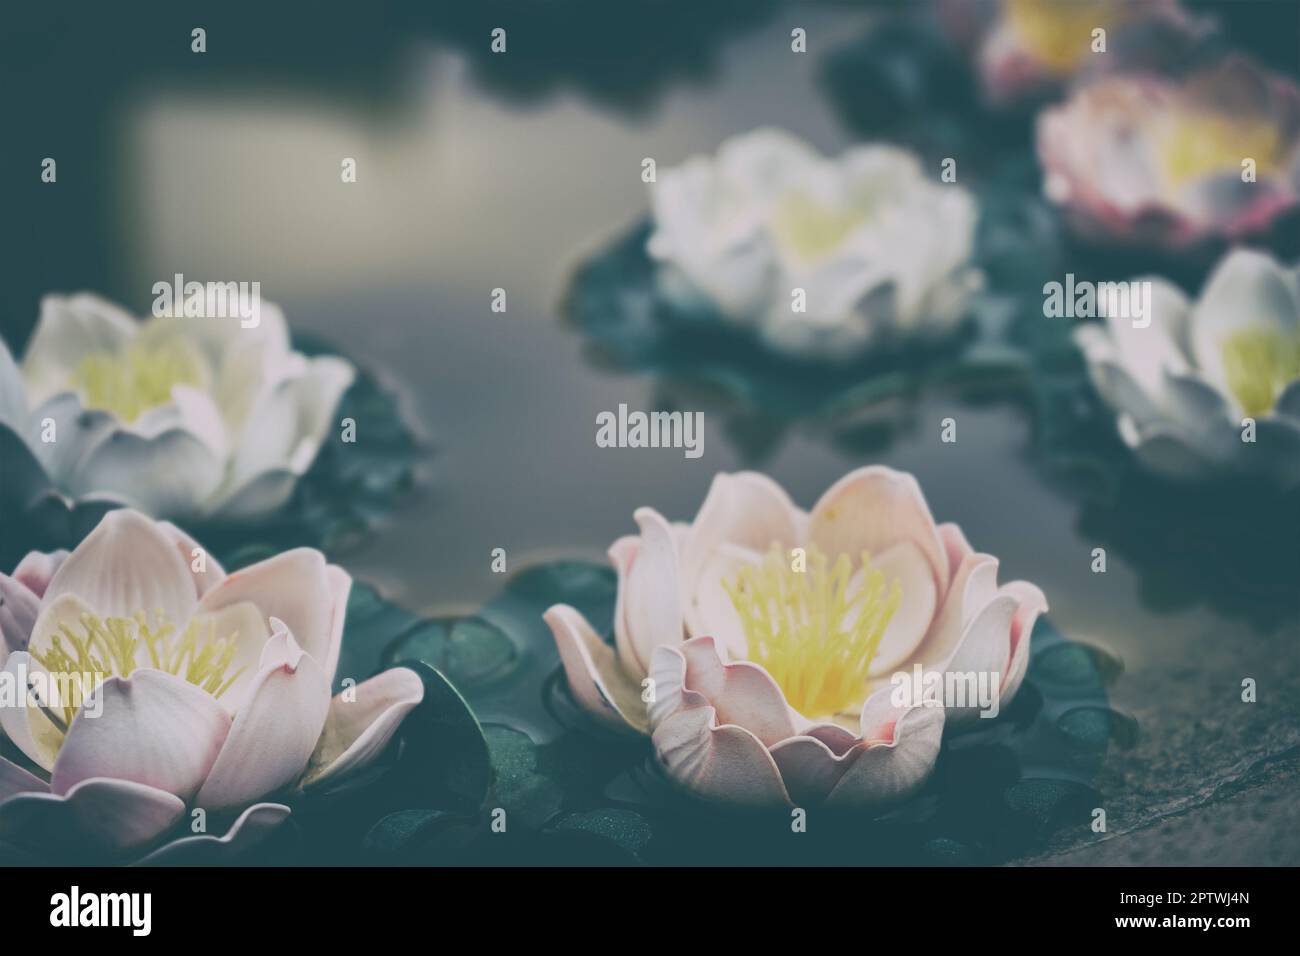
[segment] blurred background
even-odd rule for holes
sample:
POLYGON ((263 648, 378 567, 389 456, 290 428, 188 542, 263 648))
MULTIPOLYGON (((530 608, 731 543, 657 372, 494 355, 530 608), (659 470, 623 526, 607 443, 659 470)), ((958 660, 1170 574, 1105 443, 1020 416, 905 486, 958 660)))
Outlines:
MULTIPOLYGON (((595 447, 595 418, 601 410, 662 408, 661 382, 600 363, 560 312, 575 269, 646 215, 643 157, 667 167, 759 125, 781 126, 833 154, 863 135, 840 109, 847 91, 828 89, 828 63, 893 12, 888 4, 716 0, 381 3, 360 4, 18 5, 4 11, 0 47, 2 126, 0 334, 19 353, 46 292, 95 291, 144 315, 154 282, 172 277, 260 282, 297 331, 315 333, 396 388, 433 450, 429 479, 383 532, 344 557, 350 570, 417 611, 455 612, 473 609, 501 589, 490 552, 504 547, 512 571, 545 556, 599 557, 645 503, 678 520, 694 515, 715 472, 761 466, 806 507, 848 469, 874 461, 916 473, 937 519, 958 521, 977 548, 1001 557, 1003 579, 1030 578, 1046 591, 1059 630, 1111 652, 1127 669, 1113 696, 1139 723, 1140 743, 1108 765, 1113 827, 1130 838, 1077 849, 1063 836, 1045 858, 1066 863, 1297 862, 1300 819, 1294 783, 1300 751, 1300 606, 1262 615, 1226 610, 1197 589, 1150 591, 1141 564, 1113 554, 1106 575, 1090 571, 1095 538, 1073 490, 1047 478, 1034 455, 1031 410, 1015 403, 977 404, 923 391, 907 408, 908 426, 867 453, 798 427, 742 441, 706 412, 703 457, 690 461, 677 450, 612 450, 595 447), (1269 707, 1235 707, 1241 677, 1269 678, 1269 707), (490 31, 508 28, 508 55, 489 54, 490 31), (960 441, 940 444, 939 421, 956 417, 960 441), (808 54, 790 53, 790 29, 807 30, 808 54), (40 182, 42 158, 58 160, 57 184, 40 182), (207 53, 190 52, 192 28, 206 29, 207 53), (339 181, 344 157, 357 160, 357 183, 339 181), (506 289, 508 311, 490 310, 492 288, 506 289)), ((1218 17, 1229 41, 1293 76, 1300 56, 1300 5, 1293 2, 1192 3, 1218 17)), ((972 134, 1023 138, 1028 156, 1028 122, 972 134)))

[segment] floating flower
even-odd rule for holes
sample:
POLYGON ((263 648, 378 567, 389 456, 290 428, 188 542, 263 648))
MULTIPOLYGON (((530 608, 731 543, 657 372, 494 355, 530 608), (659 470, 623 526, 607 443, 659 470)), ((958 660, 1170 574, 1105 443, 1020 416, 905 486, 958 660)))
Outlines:
POLYGON ((1238 250, 1227 255, 1215 269, 1194 304, 1174 284, 1152 278, 1152 313, 1147 324, 1115 316, 1079 327, 1074 332, 1098 392, 1116 414, 1119 433, 1145 467, 1165 477, 1196 479, 1234 471, 1265 474, 1288 486, 1300 478, 1300 272, 1258 251, 1238 250))
POLYGON ((291 349, 285 321, 278 307, 262 302, 258 323, 248 328, 237 319, 162 316, 139 322, 95 295, 47 296, 20 368, 0 341, 0 427, 18 435, 55 489, 75 499, 110 498, 158 517, 255 519, 280 509, 317 455, 339 400, 354 379, 353 366, 338 357, 309 358, 291 349))
POLYGON ((685 310, 712 309, 737 325, 753 328, 764 342, 779 351, 822 358, 852 358, 882 339, 938 335, 952 330, 964 314, 968 294, 978 282, 978 273, 970 267, 977 206, 965 188, 925 175, 915 155, 894 147, 879 145, 854 148, 832 160, 821 156, 803 142, 781 131, 762 129, 726 141, 714 158, 699 156, 659 173, 652 194, 654 228, 646 247, 660 267, 659 288, 668 301, 685 310))
POLYGON ((990 101, 1002 105, 1054 91, 1079 76, 1172 64, 1209 31, 1207 22, 1190 17, 1176 0, 1013 0, 979 4, 959 0, 942 4, 949 31, 960 40, 972 41, 983 90, 990 101))
POLYGON ((137 855, 176 831, 187 834, 196 812, 235 819, 225 837, 185 835, 155 851, 155 860, 198 842, 253 842, 291 812, 279 799, 305 787, 333 786, 380 755, 405 716, 423 698, 423 682, 408 668, 390 669, 331 699, 330 688, 338 664, 351 578, 313 549, 295 549, 228 575, 178 528, 123 508, 110 513, 70 555, 29 555, 11 576, 0 575, 1 725, 10 742, 31 762, 28 770, 0 756, 0 842, 137 855))
POLYGON ((557 604, 546 612, 574 697, 587 712, 610 728, 650 733, 659 759, 670 776, 701 797, 730 803, 877 806, 905 797, 924 782, 937 756, 945 721, 964 722, 978 712, 971 702, 899 694, 899 675, 934 674, 948 687, 949 675, 984 676, 992 693, 991 708, 1011 701, 1024 677, 1034 621, 1047 605, 1039 588, 1022 581, 997 587, 997 558, 973 551, 956 524, 936 525, 913 477, 877 466, 853 471, 830 488, 809 514, 796 507, 777 484, 757 473, 719 474, 693 523, 673 526, 650 507, 635 512, 641 534, 622 538, 609 549, 619 579, 612 648, 572 607, 557 604))
POLYGON ((1075 229, 1089 238, 1184 248, 1209 239, 1235 240, 1266 234, 1283 213, 1295 210, 1300 201, 1300 91, 1292 82, 1260 72, 1245 60, 1234 59, 1180 82, 1148 76, 1114 76, 1082 88, 1061 106, 1043 112, 1037 130, 1038 151, 1045 170, 1045 194, 1064 207, 1075 229))

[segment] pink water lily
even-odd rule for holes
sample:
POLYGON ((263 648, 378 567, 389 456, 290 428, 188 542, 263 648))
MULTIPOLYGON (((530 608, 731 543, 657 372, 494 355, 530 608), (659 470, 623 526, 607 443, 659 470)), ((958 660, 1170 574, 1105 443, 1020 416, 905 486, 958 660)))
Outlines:
POLYGON ((1182 249, 1210 240, 1236 241, 1268 234, 1279 218, 1300 208, 1300 91, 1292 81, 1265 73, 1244 59, 1233 59, 1179 81, 1150 76, 1114 76, 1083 87, 1061 106, 1045 111, 1038 120, 1037 143, 1045 174, 1044 189, 1049 199, 1063 206, 1074 229, 1090 238, 1182 249))
POLYGON ((659 761, 670 777, 701 797, 728 803, 882 807, 922 786, 937 756, 945 726, 970 721, 977 712, 968 702, 898 697, 897 674, 986 674, 1000 707, 1014 698, 1026 672, 1031 631, 1047 604, 1041 590, 1023 580, 997 586, 997 558, 973 550, 956 524, 936 525, 914 477, 875 465, 845 475, 806 513, 771 479, 756 473, 718 474, 694 522, 672 526, 651 507, 635 512, 641 534, 620 538, 609 551, 619 577, 612 646, 604 642, 577 610, 560 604, 546 612, 574 698, 594 719, 615 730, 650 734, 659 761))
POLYGON ((330 687, 338 664, 351 577, 312 549, 293 549, 229 575, 178 528, 129 510, 111 511, 71 554, 29 554, 11 576, 0 574, 0 663, 11 696, 0 699, 0 727, 27 765, 0 757, 0 843, 74 845, 133 856, 150 849, 174 829, 192 829, 191 820, 208 815, 236 816, 225 835, 191 834, 154 850, 153 861, 204 842, 220 853, 257 839, 288 817, 290 808, 272 797, 336 783, 368 764, 383 751, 404 718, 423 698, 423 682, 409 669, 388 670, 331 699, 330 687), (73 683, 79 674, 92 675, 81 685, 73 683))

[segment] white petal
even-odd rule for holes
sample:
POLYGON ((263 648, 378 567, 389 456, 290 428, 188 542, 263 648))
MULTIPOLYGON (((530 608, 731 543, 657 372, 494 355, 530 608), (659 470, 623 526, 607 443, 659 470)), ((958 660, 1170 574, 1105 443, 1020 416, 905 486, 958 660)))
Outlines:
POLYGON ((329 781, 335 782, 364 767, 381 755, 407 715, 423 700, 424 686, 418 675, 408 668, 397 667, 387 670, 353 688, 354 699, 349 700, 345 694, 336 695, 331 702, 325 726, 301 786, 317 786, 329 781))

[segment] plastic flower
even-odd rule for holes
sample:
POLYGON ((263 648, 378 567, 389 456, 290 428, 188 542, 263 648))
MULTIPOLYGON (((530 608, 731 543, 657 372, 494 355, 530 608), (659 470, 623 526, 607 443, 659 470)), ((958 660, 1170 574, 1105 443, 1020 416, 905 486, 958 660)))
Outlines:
POLYGON ((140 322, 94 295, 48 296, 19 369, 0 341, 0 430, 9 429, 25 443, 53 488, 75 499, 110 498, 161 518, 209 517, 253 519, 282 507, 318 452, 340 397, 353 381, 353 366, 337 357, 308 358, 291 350, 285 320, 277 307, 262 302, 258 325, 245 328, 238 319, 163 316, 140 322))
POLYGON ((654 229, 648 241, 648 254, 660 264, 660 286, 666 298, 682 309, 713 308, 729 321, 755 330, 762 340, 779 351, 825 358, 851 358, 883 338, 941 334, 955 327, 979 275, 969 267, 976 221, 976 204, 964 188, 925 174, 914 154, 883 144, 856 148, 830 160, 787 133, 763 128, 724 142, 715 158, 698 156, 677 167, 660 171, 652 195, 654 229), (796 311, 796 289, 804 292, 806 311, 796 311))
POLYGON ((948 0, 942 7, 949 30, 961 39, 972 39, 983 91, 991 102, 1003 105, 1049 93, 1082 75, 1169 64, 1207 33, 1207 23, 1190 17, 1176 0, 1005 0, 980 4, 964 0, 948 0), (1094 52, 1093 30, 1105 30, 1105 52, 1094 52))
POLYGON ((1168 478, 1198 479, 1232 471, 1261 473, 1286 486, 1300 480, 1300 273, 1259 252, 1239 249, 1224 257, 1193 304, 1175 285, 1153 277, 1151 322, 1148 327, 1135 327, 1133 320, 1108 315, 1105 323, 1081 325, 1074 333, 1098 392, 1116 414, 1119 433, 1145 467, 1168 478), (1243 419, 1255 419, 1254 442, 1243 441, 1243 419))
POLYGON ((228 575, 177 528, 125 509, 110 512, 70 555, 30 554, 11 576, 0 575, 0 661, 3 665, 0 724, 9 740, 31 763, 25 768, 0 756, 0 843, 85 849, 135 856, 176 832, 187 834, 196 809, 215 819, 235 818, 224 837, 186 835, 154 852, 153 861, 196 842, 229 845, 255 841, 291 813, 280 799, 302 788, 331 786, 364 767, 382 752, 404 717, 423 697, 423 683, 410 669, 390 669, 331 699, 352 578, 311 549, 292 550, 228 575))
POLYGON ((1269 232, 1278 217, 1300 204, 1300 90, 1288 80, 1263 74, 1244 60, 1235 59, 1180 82, 1153 77, 1114 76, 1082 88, 1064 104, 1041 114, 1037 131, 1038 150, 1045 170, 1045 194, 1065 209, 1073 226, 1086 237, 1183 248, 1208 239, 1236 240, 1269 232))
POLYGON ((826 492, 810 513, 797 508, 774 481, 755 473, 719 474, 693 523, 673 527, 650 507, 635 512, 641 534, 617 540, 609 552, 619 576, 613 647, 605 643, 575 609, 559 604, 546 612, 574 697, 590 715, 613 729, 648 732, 667 775, 703 798, 727 803, 880 806, 906 796, 923 783, 937 756, 945 722, 974 718, 971 706, 938 706, 934 699, 898 699, 893 674, 983 674, 1002 705, 1015 696, 1027 668, 1030 633, 1046 602, 1039 588, 1025 582, 996 584, 997 558, 973 551, 955 524, 936 525, 913 477, 876 465, 849 473, 826 492))

